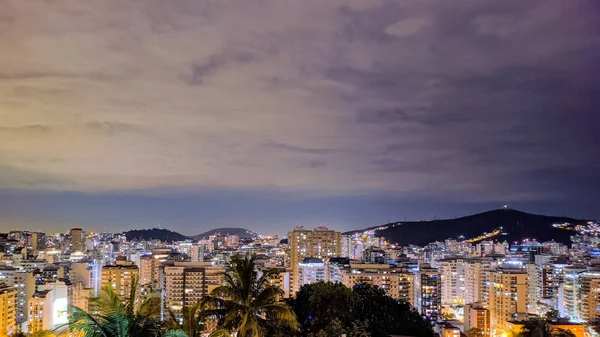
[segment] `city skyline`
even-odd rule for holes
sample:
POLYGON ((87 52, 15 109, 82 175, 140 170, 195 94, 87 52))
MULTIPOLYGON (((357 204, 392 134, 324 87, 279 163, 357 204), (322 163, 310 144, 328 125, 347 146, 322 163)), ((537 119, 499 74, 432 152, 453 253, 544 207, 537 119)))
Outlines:
POLYGON ((508 206, 532 213, 594 219, 600 219, 595 193, 600 189, 600 137, 598 65, 600 50, 599 6, 593 1, 459 2, 326 1, 254 2, 157 1, 55 2, 0 0, 0 61, 0 233, 15 228, 56 232, 80 225, 84 230, 113 231, 161 226, 190 236, 217 227, 242 227, 263 233, 281 234, 296 223, 312 227, 322 223, 343 232, 393 221, 451 218, 508 206))

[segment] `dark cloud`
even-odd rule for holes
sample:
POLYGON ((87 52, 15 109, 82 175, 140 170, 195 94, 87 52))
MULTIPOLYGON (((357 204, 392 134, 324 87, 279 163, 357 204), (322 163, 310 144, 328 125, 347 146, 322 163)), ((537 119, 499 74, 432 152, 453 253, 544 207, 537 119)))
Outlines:
MULTIPOLYGON (((592 213, 588 195, 600 188, 596 171, 599 166, 600 80, 597 75, 600 56, 600 8, 595 1, 391 1, 348 1, 248 2, 174 1, 74 3, 61 1, 50 9, 37 2, 7 1, 0 14, 0 36, 1 62, 9 71, 0 74, 0 163, 5 166, 0 185, 11 189, 116 193, 123 191, 185 191, 193 194, 208 188, 246 193, 271 188, 289 193, 311 193, 336 196, 337 210, 355 207, 364 195, 374 196, 370 203, 387 198, 407 202, 405 194, 417 198, 422 208, 464 205, 520 202, 535 210, 551 210, 563 201, 566 208, 592 213), (38 19, 40 10, 45 10, 44 19, 38 19)), ((386 214, 393 214, 397 204, 386 204, 386 214)), ((327 212, 312 203, 307 211, 327 212)))

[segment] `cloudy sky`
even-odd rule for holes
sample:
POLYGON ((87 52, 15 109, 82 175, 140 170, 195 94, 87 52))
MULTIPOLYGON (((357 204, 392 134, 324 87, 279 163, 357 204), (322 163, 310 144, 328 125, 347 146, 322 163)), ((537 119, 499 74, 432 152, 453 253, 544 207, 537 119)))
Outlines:
POLYGON ((0 0, 0 231, 16 227, 59 232, 76 224, 95 231, 162 226, 192 235, 217 226, 242 226, 262 232, 282 233, 297 223, 307 225, 323 223, 338 229, 353 229, 393 220, 453 217, 507 205, 530 212, 600 219, 600 61, 600 6, 597 1, 532 0, 526 1, 233 0, 132 0, 80 1, 0 0))

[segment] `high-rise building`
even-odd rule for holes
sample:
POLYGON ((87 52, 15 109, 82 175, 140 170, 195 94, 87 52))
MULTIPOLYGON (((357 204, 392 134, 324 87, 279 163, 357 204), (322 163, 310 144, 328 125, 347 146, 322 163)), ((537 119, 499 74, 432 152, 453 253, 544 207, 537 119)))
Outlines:
POLYGON ((327 273, 327 269, 322 259, 316 258, 310 258, 308 257, 298 264, 298 287, 305 285, 322 281, 324 282, 328 280, 327 273))
POLYGON ((119 296, 127 297, 131 293, 132 279, 139 277, 139 269, 134 263, 123 258, 118 258, 114 265, 107 265, 102 267, 102 277, 101 282, 102 288, 108 287, 112 287, 119 296))
POLYGON ((438 270, 425 265, 415 273, 414 284, 414 301, 415 307, 420 314, 426 317, 429 321, 433 322, 437 321, 441 311, 441 287, 440 276, 438 270))
POLYGON ((191 248, 191 254, 190 252, 191 262, 203 262, 204 260, 204 245, 202 244, 193 244, 191 248))
POLYGON ((472 303, 464 305, 464 329, 465 333, 472 329, 477 329, 483 333, 482 337, 483 336, 491 336, 490 311, 483 306, 482 303, 472 303))
POLYGON ((84 239, 83 232, 81 228, 80 228, 75 227, 70 230, 71 244, 71 251, 75 252, 76 251, 84 251, 84 239))
POLYGON ((600 310, 597 309, 600 307, 600 272, 594 271, 586 271, 573 274, 569 273, 565 275, 564 290, 564 307, 566 315, 572 320, 590 323, 600 318, 600 310))
POLYGON ((353 248, 354 244, 353 243, 353 236, 351 235, 341 235, 341 252, 340 256, 343 257, 350 258, 354 259, 353 248))
POLYGON ((299 263, 307 257, 311 257, 325 259, 341 255, 341 233, 324 227, 319 227, 312 230, 300 226, 295 228, 288 235, 288 239, 290 251, 290 260, 292 271, 292 295, 299 289, 298 274, 299 263))
POLYGON ((153 255, 148 255, 140 257, 139 271, 140 269, 140 285, 148 285, 157 286, 159 279, 160 275, 158 271, 160 264, 160 260, 153 255))
POLYGON ((527 271, 523 268, 504 268, 502 267, 490 272, 489 301, 488 308, 491 313, 491 326, 493 331, 502 333, 508 329, 507 322, 517 320, 523 320, 527 318, 528 290, 528 276, 527 271))
POLYGON ((16 297, 17 291, 15 287, 6 285, 5 283, 0 283, 0 336, 9 336, 16 332, 16 297))
POLYGON ((481 281, 483 273, 482 270, 482 264, 478 262, 473 261, 465 264, 464 268, 465 276, 465 289, 464 293, 465 299, 465 303, 473 303, 482 301, 482 281, 481 281))
POLYGON ((0 282, 5 282, 6 285, 13 286, 16 290, 16 320, 17 324, 24 323, 27 319, 27 301, 32 296, 35 291, 35 280, 33 272, 8 266, 0 267, 0 282))
POLYGON ((46 249, 46 234, 41 232, 32 232, 31 235, 31 247, 34 251, 46 249))
POLYGON ((200 300, 220 284, 220 275, 223 271, 222 267, 213 266, 211 262, 183 262, 167 261, 162 269, 161 276, 161 280, 162 288, 165 294, 164 303, 166 308, 170 309, 174 314, 177 319, 182 319, 182 308, 185 306, 191 306, 200 300))
POLYGON ((461 305, 465 303, 466 278, 465 271, 465 260, 461 258, 446 258, 439 261, 439 270, 441 283, 442 305, 448 306, 457 305, 461 305))

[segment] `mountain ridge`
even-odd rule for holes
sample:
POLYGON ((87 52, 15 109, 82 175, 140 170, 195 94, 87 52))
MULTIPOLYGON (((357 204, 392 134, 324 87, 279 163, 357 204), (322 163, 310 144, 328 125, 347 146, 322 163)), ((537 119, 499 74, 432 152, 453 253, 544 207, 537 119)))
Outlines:
POLYGON ((167 242, 188 240, 191 238, 177 232, 162 228, 152 228, 150 229, 135 229, 123 232, 126 237, 128 241, 135 239, 144 240, 148 241, 151 240, 169 241, 167 242))
POLYGON ((476 237, 486 232, 490 233, 501 226, 507 235, 496 237, 503 241, 519 241, 526 238, 535 238, 540 241, 554 240, 563 243, 569 243, 573 232, 552 227, 553 223, 563 223, 582 224, 589 221, 560 216, 552 216, 533 214, 509 208, 502 208, 451 219, 443 219, 427 221, 406 221, 394 222, 383 225, 370 227, 362 230, 349 231, 342 233, 347 235, 383 227, 387 228, 375 231, 375 235, 385 237, 388 242, 403 245, 411 244, 424 245, 430 242, 441 241, 462 235, 467 238, 476 237))
POLYGON ((189 237, 196 240, 200 240, 203 238, 207 238, 211 235, 213 235, 216 233, 226 234, 233 235, 238 235, 241 239, 248 238, 254 238, 258 236, 258 234, 250 230, 243 228, 233 227, 229 228, 227 227, 222 228, 215 228, 205 232, 195 235, 189 237))

